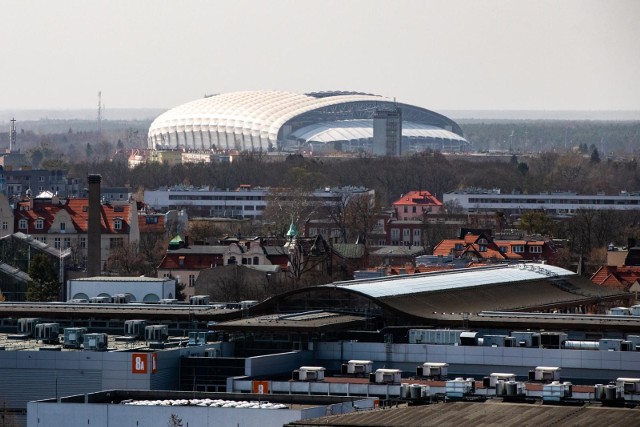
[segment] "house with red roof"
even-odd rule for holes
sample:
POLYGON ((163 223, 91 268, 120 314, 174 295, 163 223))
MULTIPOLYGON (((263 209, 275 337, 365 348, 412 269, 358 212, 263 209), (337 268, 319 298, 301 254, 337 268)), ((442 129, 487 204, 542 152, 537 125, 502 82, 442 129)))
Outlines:
POLYGON ((259 238, 249 238, 245 239, 229 238, 222 241, 220 245, 190 245, 188 238, 183 239, 179 235, 169 243, 169 248, 157 269, 157 276, 161 278, 170 276, 176 278, 178 282, 186 285, 184 292, 186 297, 195 295, 195 285, 202 270, 228 265, 269 266, 277 265, 286 270, 288 258, 287 254, 282 245, 268 245, 259 238))
MULTIPOLYGON (((86 266, 87 257, 88 227, 89 198, 80 198, 64 199, 50 193, 45 192, 33 198, 27 198, 16 203, 12 216, 14 232, 20 232, 31 236, 35 239, 61 251, 69 249, 72 255, 72 260, 80 267, 86 266)), ((112 249, 133 243, 138 243, 140 238, 138 217, 136 202, 126 202, 102 203, 100 207, 101 239, 101 265, 104 266, 112 249)))
POLYGON ((397 219, 402 220, 422 220, 425 214, 430 213, 438 213, 442 206, 442 202, 429 192, 424 190, 418 191, 411 191, 403 195, 392 204, 397 219))
POLYGON ((495 239, 488 233, 480 231, 474 232, 470 231, 454 239, 445 239, 434 247, 433 255, 440 256, 447 256, 452 255, 456 258, 464 258, 481 262, 528 261, 548 261, 553 259, 555 252, 551 242, 542 239, 532 238, 524 238, 516 240, 495 239))

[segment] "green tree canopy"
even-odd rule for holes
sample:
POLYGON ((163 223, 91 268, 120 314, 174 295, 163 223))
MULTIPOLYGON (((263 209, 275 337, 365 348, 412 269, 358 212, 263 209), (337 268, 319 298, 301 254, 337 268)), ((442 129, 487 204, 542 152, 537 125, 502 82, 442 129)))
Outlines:
POLYGON ((50 258, 43 254, 38 254, 33 259, 29 268, 28 273, 31 279, 27 286, 27 294, 26 299, 29 301, 54 301, 58 300, 59 290, 59 285, 55 267, 50 258))

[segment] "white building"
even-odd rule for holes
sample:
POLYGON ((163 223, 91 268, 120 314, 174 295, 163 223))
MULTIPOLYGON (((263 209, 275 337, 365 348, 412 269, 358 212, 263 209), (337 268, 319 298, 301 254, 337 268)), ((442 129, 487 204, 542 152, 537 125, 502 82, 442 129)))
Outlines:
MULTIPOLYGON (((203 211, 212 217, 250 219, 260 219, 268 203, 270 188, 253 187, 249 185, 242 185, 235 190, 211 188, 207 186, 198 188, 191 186, 187 187, 179 185, 171 188, 164 187, 156 190, 145 190, 144 201, 152 208, 157 210, 194 208, 203 211)), ((339 203, 347 203, 351 197, 362 195, 375 196, 375 191, 361 187, 345 187, 341 188, 328 188, 316 190, 309 195, 309 203, 315 203, 326 206, 339 203)))
POLYGON ((114 295, 125 294, 130 294, 130 302, 156 302, 162 299, 174 299, 176 294, 176 284, 174 279, 164 278, 132 277, 111 277, 102 276, 98 277, 72 279, 67 281, 67 293, 68 299, 82 299, 87 300, 94 297, 110 297, 114 295))
POLYGON ((500 189, 460 189, 443 194, 443 203, 455 203, 467 211, 504 211, 517 212, 535 210, 542 210, 554 214, 571 214, 581 209, 620 210, 640 209, 640 192, 629 192, 623 191, 617 195, 607 195, 603 192, 593 195, 582 195, 575 192, 545 192, 537 194, 502 193, 500 189))

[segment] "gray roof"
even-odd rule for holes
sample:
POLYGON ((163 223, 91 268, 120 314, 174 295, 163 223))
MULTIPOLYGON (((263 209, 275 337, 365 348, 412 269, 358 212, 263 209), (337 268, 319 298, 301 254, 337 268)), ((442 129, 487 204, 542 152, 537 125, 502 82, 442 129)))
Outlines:
POLYGON ((59 257, 66 258, 71 256, 71 251, 67 250, 61 251, 60 249, 56 249, 34 238, 30 235, 25 234, 21 232, 18 232, 11 235, 8 235, 2 238, 14 238, 20 240, 34 248, 40 251, 45 252, 51 256, 59 258, 59 257))
POLYGON ((164 278, 142 277, 124 277, 102 276, 95 276, 93 277, 71 279, 69 280, 76 281, 91 281, 114 282, 162 282, 171 281, 175 279, 164 278))
POLYGON ((190 246, 178 249, 171 250, 167 250, 167 253, 178 254, 192 255, 197 254, 226 254, 229 250, 229 245, 190 245, 190 246))
POLYGON ((420 246, 383 246, 371 252, 371 255, 378 256, 385 256, 389 255, 402 256, 415 256, 423 254, 426 250, 420 246))
POLYGON ((345 243, 343 244, 337 243, 332 245, 333 250, 341 256, 347 258, 361 258, 365 253, 365 246, 362 244, 357 244, 345 243))
POLYGON ((539 264, 521 264, 519 265, 507 265, 440 271, 412 275, 404 277, 387 277, 344 282, 340 282, 324 286, 342 287, 365 294, 374 298, 448 290, 478 287, 486 285, 494 285, 500 283, 511 283, 541 279, 547 277, 567 277, 575 275, 575 273, 555 266, 539 264))
POLYGON ((19 269, 2 262, 0 262, 0 272, 6 274, 15 278, 20 282, 25 283, 29 282, 31 279, 29 275, 19 269))

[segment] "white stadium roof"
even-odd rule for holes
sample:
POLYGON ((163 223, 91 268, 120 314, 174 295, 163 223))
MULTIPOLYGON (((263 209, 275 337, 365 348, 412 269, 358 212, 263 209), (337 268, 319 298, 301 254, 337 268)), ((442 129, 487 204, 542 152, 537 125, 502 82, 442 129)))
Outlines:
POLYGON ((349 102, 367 101, 374 102, 394 102, 390 99, 372 95, 344 95, 321 98, 300 94, 280 91, 245 91, 217 95, 193 101, 174 108, 159 116, 152 124, 149 130, 149 138, 153 140, 157 136, 168 133, 211 131, 222 133, 231 133, 260 139, 262 141, 276 142, 279 129, 286 121, 300 114, 323 107, 349 102))
POLYGON ((390 278, 370 279, 337 283, 323 286, 334 287, 340 287, 358 292, 374 298, 458 289, 505 283, 511 283, 541 279, 545 277, 566 277, 575 275, 575 273, 562 268, 545 264, 521 264, 512 266, 506 265, 474 268, 446 271, 439 271, 421 274, 402 276, 394 276, 390 278), (393 285, 388 284, 389 280, 393 280, 393 285))
MULTIPOLYGON (((361 135, 365 138, 372 138, 372 129, 366 131, 362 126, 372 126, 371 120, 358 123, 360 119, 369 119, 378 108, 385 108, 395 104, 393 99, 375 95, 349 92, 330 92, 323 94, 300 94, 282 91, 242 91, 211 96, 186 103, 167 111, 156 118, 151 125, 148 134, 149 148, 163 148, 266 150, 277 147, 285 139, 289 139, 289 133, 299 131, 298 127, 317 125, 322 122, 331 122, 323 137, 328 141, 333 141, 332 136, 339 137, 341 132, 347 135, 361 135), (317 116, 306 116, 305 112, 314 114, 319 112, 317 116), (341 124, 336 120, 354 122, 341 124), (304 118, 300 121, 296 121, 299 116, 304 118)), ((455 122, 435 112, 407 104, 398 104, 403 110, 403 117, 407 124, 404 135, 467 141, 455 132, 462 133, 455 122)))
MULTIPOLYGON (((355 120, 336 121, 314 124, 302 128, 291 134, 289 137, 308 142, 317 142, 328 143, 336 141, 347 141, 373 138, 373 119, 359 119, 355 120)), ((427 138, 466 141, 466 139, 450 131, 435 126, 407 121, 402 121, 402 136, 412 138, 427 138)))

